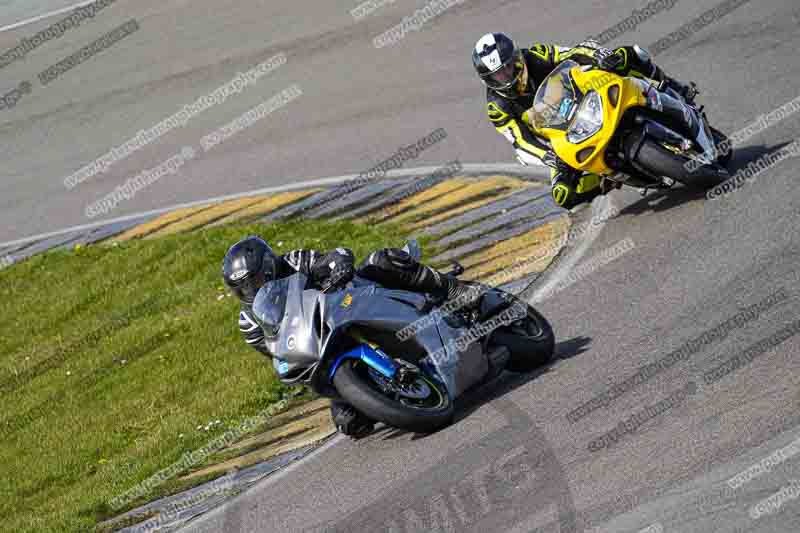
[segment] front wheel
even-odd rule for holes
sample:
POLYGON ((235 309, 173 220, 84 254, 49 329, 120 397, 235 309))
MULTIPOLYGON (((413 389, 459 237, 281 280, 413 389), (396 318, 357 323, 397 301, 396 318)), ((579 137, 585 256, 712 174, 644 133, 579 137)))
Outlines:
POLYGON ((334 385, 341 396, 358 410, 369 417, 394 427, 419 433, 431 433, 451 423, 454 415, 454 407, 444 385, 422 373, 417 378, 415 382, 408 385, 400 385, 393 382, 360 360, 347 360, 340 365, 333 378, 334 385))
POLYGON ((644 140, 638 152, 637 158, 638 162, 656 176, 665 176, 680 182, 690 188, 706 190, 714 187, 730 178, 728 171, 719 165, 704 165, 691 173, 686 164, 691 160, 666 149, 654 140, 649 138, 644 140))

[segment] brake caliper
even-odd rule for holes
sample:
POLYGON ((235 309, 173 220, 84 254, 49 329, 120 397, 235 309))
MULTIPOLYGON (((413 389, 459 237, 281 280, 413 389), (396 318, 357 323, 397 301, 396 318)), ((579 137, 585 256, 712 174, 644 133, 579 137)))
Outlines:
POLYGON ((408 362, 401 359, 395 359, 395 361, 399 366, 396 374, 395 379, 400 385, 410 385, 416 382, 416 381, 420 375, 420 371, 418 367, 408 362))

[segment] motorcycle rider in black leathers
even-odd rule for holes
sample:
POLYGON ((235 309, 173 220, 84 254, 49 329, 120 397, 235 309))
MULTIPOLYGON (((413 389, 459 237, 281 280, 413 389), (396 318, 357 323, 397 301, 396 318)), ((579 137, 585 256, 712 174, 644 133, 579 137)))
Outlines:
MULTIPOLYGON (((387 288, 430 293, 449 299, 462 299, 467 302, 476 301, 481 291, 480 284, 462 281, 421 264, 403 250, 390 248, 379 250, 372 253, 355 270, 353 252, 342 247, 323 254, 314 250, 294 250, 278 257, 264 240, 257 236, 249 236, 230 247, 223 260, 223 276, 225 284, 240 300, 239 329, 246 343, 265 355, 271 357, 265 343, 265 336, 253 313, 252 306, 258 291, 266 282, 284 277, 299 272, 308 276, 311 287, 321 290, 342 288, 354 275, 377 282, 387 288)), ((343 401, 332 401, 331 412, 336 427, 343 433, 356 438, 368 434, 373 428, 374 422, 343 401)))
POLYGON ((473 65, 487 88, 487 110, 489 119, 499 133, 505 136, 514 146, 519 162, 524 165, 543 163, 551 167, 552 196, 557 204, 568 209, 582 202, 589 202, 599 194, 604 194, 621 185, 594 174, 583 173, 569 166, 552 151, 548 141, 534 133, 525 112, 532 107, 535 94, 542 81, 563 61, 572 60, 582 65, 590 65, 625 76, 633 76, 655 80, 674 90, 691 104, 698 91, 693 83, 685 84, 667 76, 662 69, 653 63, 649 54, 637 45, 620 47, 613 50, 601 47, 596 41, 586 41, 572 48, 548 44, 536 43, 527 49, 519 49, 509 37, 501 33, 488 33, 479 39, 472 52, 473 65))

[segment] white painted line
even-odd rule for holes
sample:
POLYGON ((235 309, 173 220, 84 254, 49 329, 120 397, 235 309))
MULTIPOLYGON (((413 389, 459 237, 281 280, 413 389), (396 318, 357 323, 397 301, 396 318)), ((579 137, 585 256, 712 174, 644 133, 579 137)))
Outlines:
POLYGON ((245 497, 245 495, 252 496, 255 488, 265 486, 273 483, 281 479, 306 463, 314 459, 334 446, 348 438, 342 434, 337 432, 328 442, 310 452, 301 458, 292 462, 248 487, 243 491, 232 498, 228 499, 209 511, 198 516, 191 520, 189 527, 197 530, 199 525, 210 522, 222 515, 223 525, 229 525, 230 520, 227 515, 230 511, 230 504, 233 499, 245 497))
POLYGON ((72 5, 68 7, 63 8, 49 12, 14 23, 1 27, 0 28, 0 32, 8 31, 14 29, 37 22, 44 19, 65 13, 84 6, 94 3, 97 0, 87 0, 72 5))
POLYGON ((609 215, 613 210, 613 200, 608 196, 603 196, 591 204, 593 213, 591 220, 598 220, 603 221, 591 229, 581 241, 572 253, 564 260, 559 262, 555 270, 548 276, 547 280, 542 286, 538 287, 527 303, 533 304, 539 303, 539 299, 544 295, 548 294, 573 270, 575 266, 583 257, 600 234, 602 229, 610 218, 609 215))
MULTIPOLYGON (((289 184, 259 189, 191 202, 178 204, 171 206, 76 226, 6 242, 0 244, 0 248, 10 247, 71 233, 95 229, 106 225, 134 220, 138 218, 163 214, 178 209, 194 207, 252 196, 296 190, 336 184, 357 178, 359 174, 322 178, 306 181, 295 180, 289 184)), ((549 171, 512 164, 463 164, 461 174, 505 172, 549 179, 549 171)), ((393 170, 386 173, 386 178, 395 178, 406 177, 416 174, 427 174, 438 170, 442 166, 429 166, 409 169, 393 170)))
POLYGON ((330 437, 330 441, 319 447, 311 451, 300 459, 294 461, 254 484, 251 488, 261 484, 263 486, 272 484, 291 474, 295 470, 321 455, 331 448, 350 439, 338 431, 333 437, 330 437))

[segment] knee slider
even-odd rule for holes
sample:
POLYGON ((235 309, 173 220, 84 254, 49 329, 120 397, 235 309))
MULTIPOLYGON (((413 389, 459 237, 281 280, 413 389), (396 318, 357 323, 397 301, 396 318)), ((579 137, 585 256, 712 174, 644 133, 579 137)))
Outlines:
POLYGON ((553 186, 551 193, 554 200, 559 206, 563 206, 570 202, 574 198, 575 190, 563 183, 559 182, 553 186))

